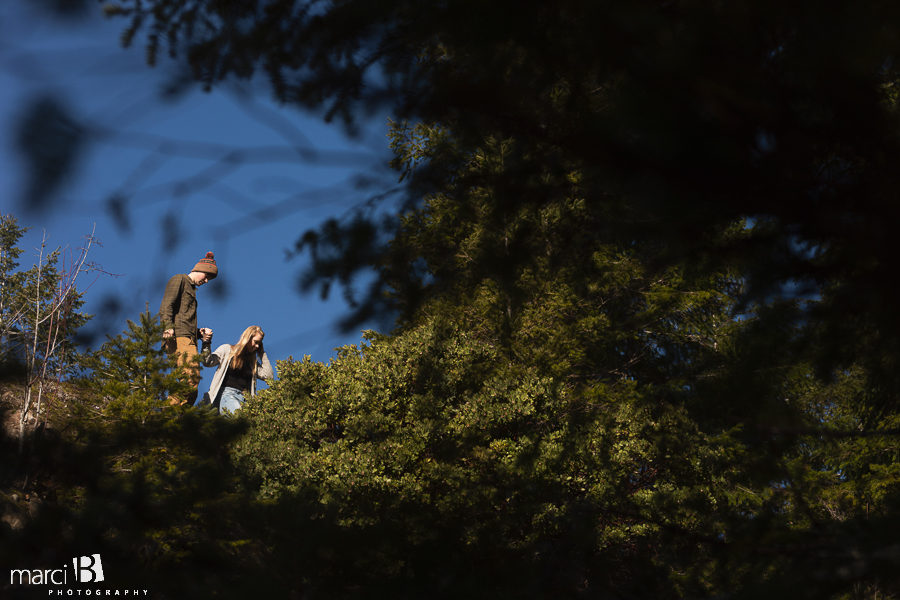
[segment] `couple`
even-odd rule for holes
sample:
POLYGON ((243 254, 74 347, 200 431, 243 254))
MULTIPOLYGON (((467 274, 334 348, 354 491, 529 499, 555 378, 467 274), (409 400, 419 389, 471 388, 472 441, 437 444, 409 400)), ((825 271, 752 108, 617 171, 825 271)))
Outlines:
POLYGON ((200 380, 197 347, 198 336, 202 341, 202 350, 199 356, 199 364, 217 368, 208 392, 192 405, 218 407, 219 414, 231 414, 240 409, 247 395, 255 395, 257 378, 274 379, 274 370, 263 348, 262 342, 264 334, 261 328, 255 325, 247 327, 236 344, 223 344, 210 354, 210 347, 213 331, 207 328, 197 329, 197 310, 196 289, 218 275, 218 268, 211 251, 193 267, 190 273, 176 275, 170 278, 165 290, 160 310, 160 317, 165 329, 163 335, 165 348, 168 353, 177 355, 179 364, 186 370, 193 391, 187 400, 170 396, 170 404, 183 405, 196 398, 198 385, 200 380))

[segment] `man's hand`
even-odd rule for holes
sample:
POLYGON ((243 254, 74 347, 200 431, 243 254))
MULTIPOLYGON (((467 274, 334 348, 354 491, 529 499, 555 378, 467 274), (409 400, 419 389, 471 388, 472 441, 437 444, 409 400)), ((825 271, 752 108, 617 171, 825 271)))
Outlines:
POLYGON ((213 330, 209 328, 200 328, 201 340, 204 342, 210 342, 213 336, 213 330))
POLYGON ((163 339, 167 339, 171 338, 174 334, 174 330, 175 329, 171 328, 170 329, 166 329, 163 333, 163 339))

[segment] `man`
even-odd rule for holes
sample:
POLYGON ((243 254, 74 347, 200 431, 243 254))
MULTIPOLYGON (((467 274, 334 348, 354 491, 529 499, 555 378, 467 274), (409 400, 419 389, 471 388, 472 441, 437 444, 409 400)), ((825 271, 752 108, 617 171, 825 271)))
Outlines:
POLYGON ((166 352, 171 355, 177 353, 178 364, 183 367, 193 390, 185 399, 170 395, 170 404, 181 406, 193 402, 197 395, 197 387, 200 381, 198 360, 197 343, 198 335, 206 346, 212 338, 213 332, 210 328, 197 329, 197 311, 196 288, 217 276, 218 269, 212 252, 207 252, 206 256, 195 265, 190 273, 174 275, 167 283, 160 308, 160 319, 165 329, 163 335, 166 352))

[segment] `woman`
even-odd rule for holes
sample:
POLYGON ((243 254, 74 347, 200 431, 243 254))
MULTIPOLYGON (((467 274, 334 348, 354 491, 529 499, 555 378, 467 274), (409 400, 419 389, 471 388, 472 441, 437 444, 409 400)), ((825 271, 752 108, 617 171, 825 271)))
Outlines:
POLYGON ((275 372, 263 348, 264 333, 260 327, 254 325, 245 329, 237 343, 233 345, 225 344, 220 346, 211 354, 202 356, 201 360, 205 366, 218 367, 212 379, 208 393, 202 398, 205 404, 212 403, 213 407, 218 406, 219 414, 232 414, 241 408, 248 392, 250 396, 255 395, 257 378, 268 380, 274 379, 275 372))

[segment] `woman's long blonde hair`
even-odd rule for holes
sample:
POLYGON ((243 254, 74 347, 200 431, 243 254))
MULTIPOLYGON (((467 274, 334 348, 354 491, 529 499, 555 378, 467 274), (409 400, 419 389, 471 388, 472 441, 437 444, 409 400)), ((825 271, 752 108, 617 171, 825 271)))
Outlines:
POLYGON ((246 360, 252 360, 252 373, 254 377, 256 376, 257 364, 255 353, 249 350, 248 346, 250 341, 254 336, 259 335, 264 338, 265 334, 259 326, 253 325, 246 328, 242 334, 238 342, 232 346, 232 355, 230 367, 236 369, 242 368, 246 360))

